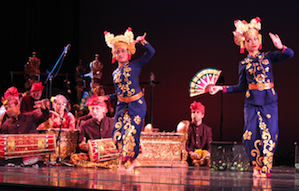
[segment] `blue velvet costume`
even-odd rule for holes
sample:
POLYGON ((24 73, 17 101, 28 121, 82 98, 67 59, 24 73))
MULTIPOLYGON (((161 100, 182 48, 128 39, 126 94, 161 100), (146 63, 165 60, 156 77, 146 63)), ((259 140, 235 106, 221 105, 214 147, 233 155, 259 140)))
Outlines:
POLYGON ((114 141, 119 141, 120 150, 122 150, 122 156, 125 160, 130 159, 132 160, 138 157, 139 151, 139 146, 141 129, 143 124, 143 120, 145 117, 147 108, 146 103, 141 91, 139 84, 139 75, 141 71, 142 66, 146 64, 153 56, 155 52, 154 48, 150 44, 146 43, 144 47, 146 51, 143 56, 114 70, 113 75, 113 81, 115 88, 115 93, 109 95, 111 100, 115 100, 118 98, 115 110, 115 116, 113 128, 113 132, 112 137, 114 141), (134 101, 128 102, 120 101, 119 97, 126 98, 131 98, 135 96, 141 97, 134 101), (127 115, 125 115, 127 108, 128 110, 127 115))
POLYGON ((224 87, 224 92, 242 92, 246 91, 245 97, 244 116, 245 123, 244 126, 243 143, 246 151, 252 163, 254 169, 260 170, 268 176, 271 172, 273 161, 273 155, 277 147, 278 133, 278 118, 277 95, 276 91, 274 87, 273 65, 277 62, 289 59, 294 55, 293 50, 284 46, 283 51, 278 51, 262 53, 258 53, 257 57, 254 58, 249 55, 239 63, 239 82, 237 85, 224 87))

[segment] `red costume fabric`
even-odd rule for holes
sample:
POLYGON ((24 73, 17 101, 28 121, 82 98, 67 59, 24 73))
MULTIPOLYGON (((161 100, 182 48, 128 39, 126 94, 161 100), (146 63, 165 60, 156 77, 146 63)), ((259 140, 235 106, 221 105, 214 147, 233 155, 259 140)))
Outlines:
POLYGON ((207 150, 210 152, 210 144, 212 141, 212 128, 202 123, 201 125, 197 126, 193 123, 190 123, 190 125, 188 129, 188 139, 186 142, 186 149, 188 152, 193 151, 193 153, 196 149, 200 149, 207 150))
POLYGON ((104 116, 99 125, 95 119, 91 118, 87 120, 80 125, 80 133, 79 138, 79 142, 80 144, 85 136, 87 142, 90 138, 92 140, 97 139, 106 138, 110 138, 112 137, 113 123, 114 120, 111 118, 104 116))
POLYGON ((27 96, 22 97, 20 103, 20 109, 22 113, 25 112, 29 112, 35 110, 35 108, 33 106, 35 105, 35 101, 32 97, 31 95, 27 95, 27 96))
POLYGON ((42 113, 42 116, 40 113, 32 112, 24 113, 20 113, 16 118, 12 117, 7 119, 2 125, 1 127, 0 134, 23 134, 38 133, 36 129, 38 125, 45 121, 49 118, 49 111, 47 110, 41 109, 42 113))

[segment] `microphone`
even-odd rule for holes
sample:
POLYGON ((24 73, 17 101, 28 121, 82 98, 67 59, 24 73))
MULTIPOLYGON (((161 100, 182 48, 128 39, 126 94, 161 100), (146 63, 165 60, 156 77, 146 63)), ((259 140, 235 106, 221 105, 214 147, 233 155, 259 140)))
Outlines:
POLYGON ((71 44, 67 44, 67 46, 65 46, 64 51, 64 58, 69 50, 70 50, 71 44))

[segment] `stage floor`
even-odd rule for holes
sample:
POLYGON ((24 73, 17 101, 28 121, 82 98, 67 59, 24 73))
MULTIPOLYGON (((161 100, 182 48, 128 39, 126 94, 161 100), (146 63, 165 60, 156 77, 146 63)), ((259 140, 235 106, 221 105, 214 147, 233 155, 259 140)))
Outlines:
POLYGON ((144 167, 136 168, 134 172, 130 173, 118 172, 117 170, 101 169, 94 169, 60 166, 52 166, 48 167, 35 168, 27 167, 0 167, 0 191, 13 190, 22 190, 26 189, 31 190, 87 190, 91 189, 106 190, 129 190, 144 191, 151 190, 156 191, 161 190, 165 191, 180 190, 261 190, 299 190, 299 176, 293 167, 274 167, 271 178, 266 179, 256 178, 252 178, 252 172, 246 172, 218 171, 213 171, 206 167, 144 167))

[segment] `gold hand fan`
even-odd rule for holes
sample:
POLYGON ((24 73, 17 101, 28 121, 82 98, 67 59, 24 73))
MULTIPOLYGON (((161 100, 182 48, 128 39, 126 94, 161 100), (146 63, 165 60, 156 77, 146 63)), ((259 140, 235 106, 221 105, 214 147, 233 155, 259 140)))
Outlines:
POLYGON ((203 94, 209 91, 208 89, 210 85, 215 85, 222 71, 217 69, 211 68, 206 68, 201 70, 191 79, 189 87, 189 91, 190 97, 192 97, 203 94))

